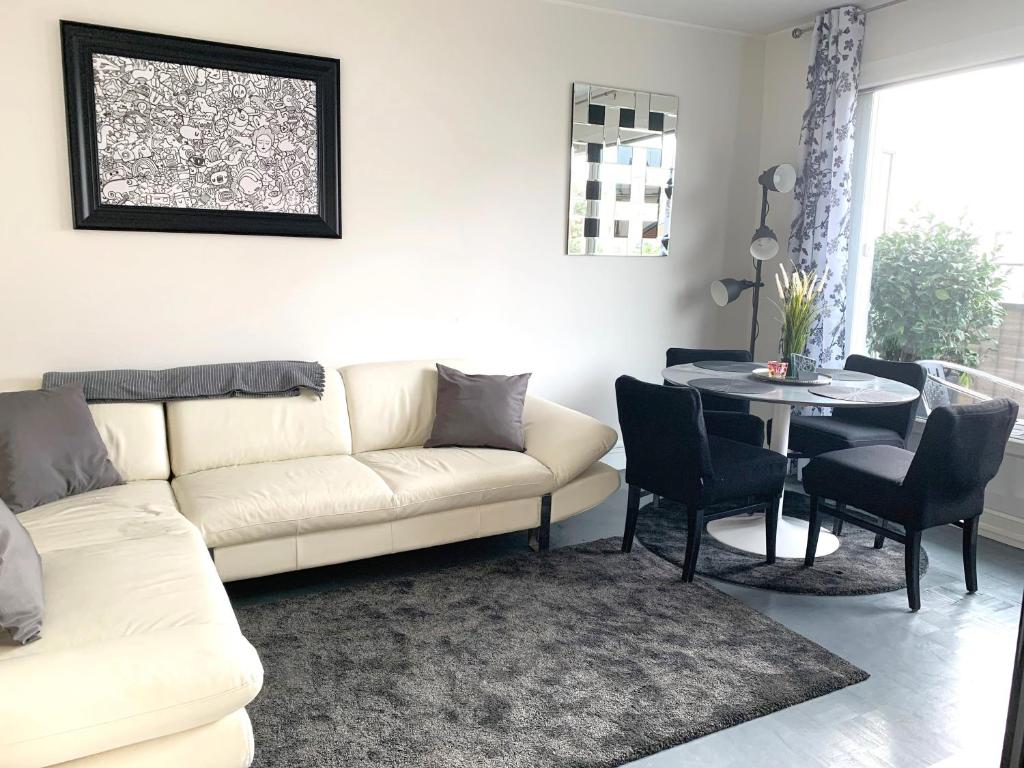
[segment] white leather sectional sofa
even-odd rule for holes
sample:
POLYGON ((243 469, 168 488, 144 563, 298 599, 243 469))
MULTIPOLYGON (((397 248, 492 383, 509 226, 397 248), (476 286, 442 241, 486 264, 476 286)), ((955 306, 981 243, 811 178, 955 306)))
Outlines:
MULTIPOLYGON (((530 395, 524 413, 526 452, 452 448, 422 449, 431 428, 437 387, 433 361, 355 365, 327 372, 325 397, 217 400, 91 406, 97 426, 126 484, 75 496, 19 514, 42 556, 46 605, 43 639, 24 647, 0 638, 0 768, 30 768, 60 764, 76 768, 248 766, 253 759, 253 737, 244 706, 259 693, 263 671, 256 652, 241 634, 221 582, 295 570, 512 531, 537 529, 543 546, 546 525, 594 507, 619 487, 619 473, 598 461, 616 442, 615 431, 586 416, 530 395)), ((39 382, 25 382, 5 389, 37 387, 39 382)))

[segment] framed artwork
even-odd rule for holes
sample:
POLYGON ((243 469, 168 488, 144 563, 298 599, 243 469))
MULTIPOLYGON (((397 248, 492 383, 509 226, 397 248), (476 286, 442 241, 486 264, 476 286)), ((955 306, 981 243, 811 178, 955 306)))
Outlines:
POLYGON ((669 95, 575 82, 572 89, 572 111, 567 252, 571 255, 668 256, 679 98, 669 95))
POLYGON ((74 228, 335 237, 341 237, 339 136, 340 62, 334 59, 61 21, 74 228))

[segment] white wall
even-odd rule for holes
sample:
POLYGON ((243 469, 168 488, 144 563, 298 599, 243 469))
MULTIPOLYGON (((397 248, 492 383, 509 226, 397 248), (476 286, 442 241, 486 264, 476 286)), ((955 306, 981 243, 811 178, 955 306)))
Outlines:
POLYGON ((746 236, 732 229, 736 202, 749 206, 750 169, 756 166, 763 40, 598 13, 531 0, 291 0, 181 0, 175 3, 78 0, 4 0, 0 42, 0 88, 6 97, 0 136, 3 169, 0 325, 0 378, 38 375, 45 370, 132 366, 149 367, 239 359, 314 358, 329 363, 444 356, 495 358, 536 372, 532 388, 616 425, 612 382, 621 372, 656 378, 667 345, 726 341, 706 288, 720 274, 724 252, 746 236), (242 236, 80 231, 72 230, 58 28, 59 18, 335 57, 342 59, 342 241, 242 236), (565 256, 570 85, 574 79, 679 94, 681 105, 671 258, 641 259, 565 256))
MULTIPOLYGON (((868 14, 861 76, 861 87, 873 87, 1024 56, 1024 3, 1019 0, 911 0, 868 14)), ((811 39, 809 34, 795 41, 788 29, 767 37, 765 54, 764 93, 760 157, 762 168, 780 162, 795 163, 800 125, 805 103, 804 83, 811 39)), ((1024 548, 1024 450, 1018 445, 1010 445, 1002 469, 989 488, 986 500, 988 511, 982 519, 981 534, 1024 548)), ((763 357, 778 349, 778 323, 773 313, 763 309, 760 315, 763 330, 758 349, 763 357)), ((783 242, 787 242, 792 211, 790 198, 772 212, 769 222, 783 242)))

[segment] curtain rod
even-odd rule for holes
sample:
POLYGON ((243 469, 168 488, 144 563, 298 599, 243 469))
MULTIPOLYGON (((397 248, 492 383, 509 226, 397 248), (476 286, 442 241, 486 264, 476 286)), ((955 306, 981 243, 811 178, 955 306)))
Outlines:
MULTIPOLYGON (((888 0, 888 1, 869 8, 864 12, 867 14, 906 2, 906 0, 888 0)), ((811 31, 813 27, 812 23, 807 25, 793 28, 791 34, 794 39, 799 39, 807 32, 811 31)))

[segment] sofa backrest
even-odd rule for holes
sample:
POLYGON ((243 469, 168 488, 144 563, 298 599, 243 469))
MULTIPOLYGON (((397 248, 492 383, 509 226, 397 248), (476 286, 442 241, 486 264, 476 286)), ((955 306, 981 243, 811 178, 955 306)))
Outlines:
MULTIPOLYGON (((94 404, 89 406, 100 435, 106 446, 112 462, 126 482, 145 480, 166 480, 171 476, 164 416, 163 403, 118 403, 113 404, 94 404)), ((41 388, 41 379, 23 379, 0 382, 0 391, 15 391, 41 388)))
POLYGON ((344 384, 338 372, 328 368, 325 372, 325 390, 322 399, 307 393, 285 398, 241 398, 179 401, 166 404, 168 437, 172 470, 178 476, 220 467, 329 455, 351 454, 352 443, 344 384))
POLYGON ((89 406, 99 432, 108 450, 111 460, 126 482, 146 480, 167 480, 170 476, 170 466, 163 403, 112 403, 108 404, 94 404, 89 406))
MULTIPOLYGON (((357 364, 340 368, 348 400, 348 409, 351 426, 353 452, 358 453, 423 445, 429 437, 434 419, 437 388, 436 360, 411 361, 357 364)), ((444 364, 466 371, 464 361, 452 360, 440 360, 444 364)))

